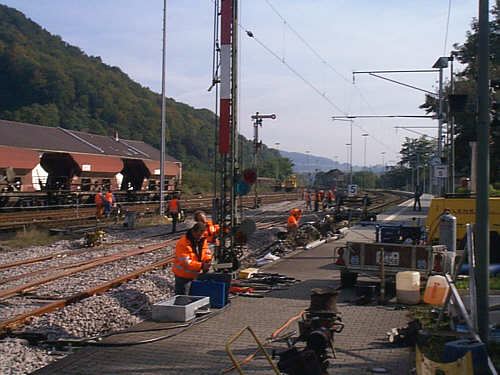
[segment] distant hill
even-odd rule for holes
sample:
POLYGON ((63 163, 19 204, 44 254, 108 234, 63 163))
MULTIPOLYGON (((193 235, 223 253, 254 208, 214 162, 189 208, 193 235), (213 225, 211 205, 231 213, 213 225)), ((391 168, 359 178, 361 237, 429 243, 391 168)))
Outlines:
MULTIPOLYGON (((160 149, 160 118, 161 96, 135 82, 117 67, 108 66, 101 61, 100 57, 88 56, 82 50, 65 42, 58 36, 53 35, 14 9, 0 4, 0 119, 11 120, 49 126, 56 126, 98 134, 113 135, 116 130, 122 138, 141 140, 160 149)), ((214 133, 215 125, 214 113, 206 109, 196 109, 173 99, 167 99, 167 153, 184 163, 185 171, 185 182, 199 189, 208 189, 212 179, 211 174, 214 169, 215 137, 214 133)), ((262 160, 261 175, 273 176, 278 162, 283 173, 291 171, 291 163, 279 156, 278 152, 263 146, 260 155, 262 160)), ((252 143, 242 137, 244 156, 243 166, 250 164, 252 143)))
MULTIPOLYGON (((313 173, 317 170, 326 172, 336 168, 342 171, 349 169, 349 163, 340 163, 328 158, 319 156, 304 154, 306 153, 291 152, 280 150, 280 155, 291 160, 293 164, 293 171, 296 173, 313 173)), ((375 166, 371 166, 367 169, 376 173, 380 173, 384 170, 380 164, 375 166)), ((364 170, 362 166, 353 165, 353 171, 359 171, 364 170)))
POLYGON ((297 173, 313 173, 316 169, 326 171, 333 169, 337 169, 344 170, 348 168, 348 163, 339 163, 335 161, 325 157, 315 156, 313 155, 295 152, 288 152, 283 150, 279 153, 284 157, 290 159, 294 165, 293 170, 297 173))

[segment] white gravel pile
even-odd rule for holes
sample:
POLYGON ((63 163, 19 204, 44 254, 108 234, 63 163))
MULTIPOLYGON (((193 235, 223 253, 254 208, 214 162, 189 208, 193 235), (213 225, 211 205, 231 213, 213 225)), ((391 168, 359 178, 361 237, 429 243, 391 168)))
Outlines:
POLYGON ((63 337, 70 337, 81 338, 104 334, 129 327, 149 318, 151 314, 151 305, 170 296, 173 284, 173 277, 169 268, 162 270, 157 270, 149 273, 138 279, 122 285, 102 295, 91 297, 41 317, 34 318, 31 324, 24 328, 24 332, 34 332, 44 334, 51 340, 63 337))

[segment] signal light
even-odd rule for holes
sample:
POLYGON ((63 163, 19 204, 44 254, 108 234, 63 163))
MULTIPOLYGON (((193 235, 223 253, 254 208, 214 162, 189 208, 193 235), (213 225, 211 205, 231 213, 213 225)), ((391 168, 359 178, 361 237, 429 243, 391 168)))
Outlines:
POLYGON ((248 184, 250 185, 254 184, 257 180, 257 173, 255 169, 251 168, 247 169, 246 168, 243 172, 243 181, 248 184))
POLYGON ((242 180, 240 180, 236 183, 235 190, 236 195, 242 196, 248 194, 251 190, 251 185, 246 182, 242 180))

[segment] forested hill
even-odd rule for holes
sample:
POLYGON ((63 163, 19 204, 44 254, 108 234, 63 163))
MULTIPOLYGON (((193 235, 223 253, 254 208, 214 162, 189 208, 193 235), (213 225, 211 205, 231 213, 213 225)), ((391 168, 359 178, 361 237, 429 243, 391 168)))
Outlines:
MULTIPOLYGON (((103 63, 100 58, 86 55, 82 50, 65 42, 58 36, 53 35, 14 9, 0 4, 0 118, 49 126, 57 126, 100 134, 112 135, 116 129, 122 138, 142 140, 156 147, 160 148, 160 118, 161 96, 135 82, 117 67, 112 67, 103 63)), ((213 169, 213 158, 215 147, 214 114, 206 109, 196 109, 168 98, 167 105, 168 129, 167 134, 167 153, 182 161, 187 171, 185 176, 192 185, 206 185, 198 187, 207 188, 210 180, 209 171, 213 169)), ((275 163, 279 162, 282 172, 291 167, 287 159, 280 159, 277 152, 263 146, 264 174, 273 174, 275 163)), ((250 149, 250 142, 245 140, 244 149, 250 149)))

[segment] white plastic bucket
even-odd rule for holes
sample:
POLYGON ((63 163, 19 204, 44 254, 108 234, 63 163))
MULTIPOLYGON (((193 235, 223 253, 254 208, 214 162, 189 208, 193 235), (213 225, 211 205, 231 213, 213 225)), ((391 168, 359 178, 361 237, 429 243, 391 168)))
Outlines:
POLYGON ((420 301, 420 273, 415 271, 406 271, 402 272, 398 272, 396 275, 396 294, 398 302, 404 304, 418 304, 420 301))

